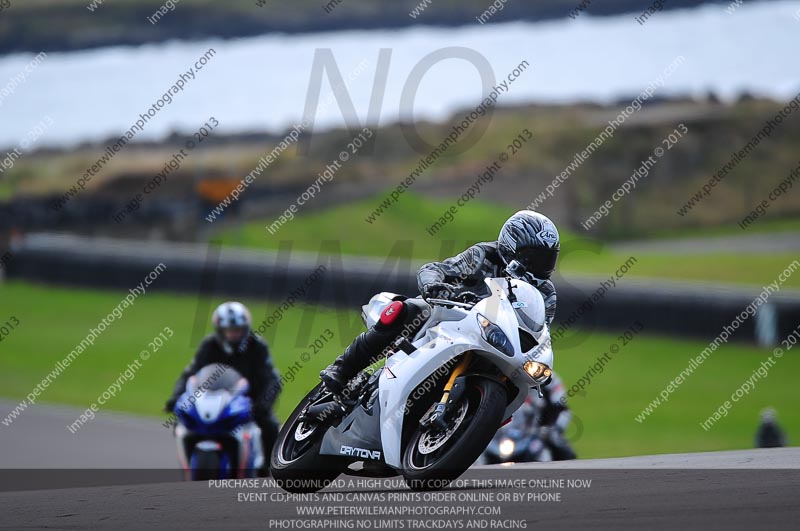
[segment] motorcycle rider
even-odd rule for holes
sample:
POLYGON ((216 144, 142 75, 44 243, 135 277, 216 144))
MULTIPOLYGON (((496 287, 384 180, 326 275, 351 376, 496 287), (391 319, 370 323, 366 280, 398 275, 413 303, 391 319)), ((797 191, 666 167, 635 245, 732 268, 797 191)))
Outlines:
POLYGON ((565 388, 559 376, 554 371, 551 376, 551 382, 546 386, 542 387, 542 398, 536 389, 531 389, 524 403, 514 414, 515 425, 524 431, 537 430, 539 437, 551 451, 552 457, 554 461, 575 459, 576 455, 564 435, 567 428, 572 419, 572 414, 567 406, 565 388))
MULTIPOLYGON (((552 221, 542 214, 529 210, 523 210, 514 214, 503 224, 497 241, 475 244, 458 255, 439 262, 429 263, 421 267, 417 275, 418 287, 424 299, 434 298, 455 300, 461 293, 470 292, 481 298, 489 296, 489 290, 483 279, 502 276, 509 264, 516 259, 526 270, 525 280, 538 289, 544 298, 547 322, 551 323, 555 313, 556 293, 550 278, 555 268, 560 247, 558 231, 552 221)), ((408 298, 403 300, 395 300, 384 309, 378 322, 368 330, 360 334, 335 361, 320 373, 320 377, 331 393, 340 394, 351 378, 373 362, 399 335, 412 336, 418 326, 409 330, 407 326, 428 315, 429 307, 421 298, 408 298)))
POLYGON ((761 413, 761 422, 758 428, 756 436, 756 448, 769 448, 782 447, 786 446, 786 438, 784 433, 777 421, 777 412, 772 408, 766 408, 761 413))
POLYGON ((172 395, 167 401, 165 406, 166 412, 173 412, 178 399, 185 390, 187 379, 201 370, 205 366, 216 363, 227 365, 234 369, 247 379, 249 386, 248 395, 253 403, 253 420, 260 427, 264 455, 268 456, 277 437, 279 429, 279 423, 271 410, 281 390, 280 377, 273 365, 267 344, 262 338, 251 331, 252 320, 249 310, 240 302, 225 302, 216 308, 212 316, 214 332, 202 340, 192 361, 183 371, 176 383, 172 395))

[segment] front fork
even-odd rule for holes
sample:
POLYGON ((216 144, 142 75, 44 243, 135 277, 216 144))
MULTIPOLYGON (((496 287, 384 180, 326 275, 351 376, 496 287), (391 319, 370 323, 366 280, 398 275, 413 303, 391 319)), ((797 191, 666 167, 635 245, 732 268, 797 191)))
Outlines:
POLYGON ((442 396, 431 412, 420 420, 420 425, 425 428, 433 427, 443 431, 447 429, 447 419, 450 408, 459 401, 462 396, 465 389, 465 381, 461 377, 467 370, 471 361, 472 356, 472 352, 467 352, 452 372, 444 388, 442 396))

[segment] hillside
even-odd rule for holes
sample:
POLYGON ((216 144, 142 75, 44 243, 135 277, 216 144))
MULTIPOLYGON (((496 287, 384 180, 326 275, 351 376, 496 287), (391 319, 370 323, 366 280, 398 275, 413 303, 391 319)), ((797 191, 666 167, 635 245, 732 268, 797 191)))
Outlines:
MULTIPOLYGON (((193 40, 211 38, 237 38, 273 32, 292 33, 360 29, 399 28, 421 23, 436 26, 453 26, 478 23, 476 18, 486 11, 493 2, 486 0, 436 0, 425 2, 418 0, 398 0, 390 2, 374 0, 297 0, 279 3, 275 0, 229 0, 222 2, 206 0, 57 0, 13 0, 10 8, 0 16, 0 53, 23 51, 59 51, 117 45, 137 45, 174 39, 193 40), (153 16, 164 5, 163 15, 153 16), (410 13, 422 3, 415 16, 410 13)), ((579 0, 539 0, 535 2, 507 1, 499 3, 503 8, 490 16, 488 22, 502 22, 512 20, 540 20, 565 17, 580 4, 579 0)), ((642 3, 635 0, 606 0, 589 4, 585 12, 595 15, 607 15, 642 11, 642 3)), ((705 0, 669 0, 664 9, 701 5, 705 0)))
MULTIPOLYGON (((738 224, 782 182, 789 179, 788 190, 769 203, 764 215, 747 228, 794 217, 800 213, 800 195, 790 192, 798 180, 800 161, 795 148, 800 144, 800 120, 792 113, 743 158, 732 159, 785 105, 775 102, 745 98, 734 104, 722 104, 713 100, 656 102, 633 114, 584 161, 576 165, 575 156, 587 148, 619 113, 620 107, 591 105, 502 107, 479 123, 487 128, 470 148, 445 151, 433 164, 418 173, 408 191, 431 198, 454 200, 476 183, 485 169, 526 128, 533 138, 507 160, 491 182, 482 184, 478 198, 517 210, 530 205, 551 187, 551 192, 536 207, 556 219, 560 226, 593 238, 610 239, 649 237, 660 233, 708 230, 725 227, 741 231, 738 224), (613 204, 609 214, 586 228, 582 225, 631 176, 632 172, 672 135, 676 139, 635 187, 613 204), (683 207, 726 165, 733 168, 688 211, 683 207), (568 172, 556 189, 552 187, 555 177, 568 172), (674 131, 683 128, 688 132, 677 138, 674 131)), ((377 210, 391 189, 415 172, 427 150, 417 152, 408 145, 402 126, 394 123, 375 132, 373 153, 352 157, 318 196, 303 207, 304 213, 371 197, 358 216, 364 220, 377 210)), ((310 185, 353 136, 346 131, 336 130, 312 135, 309 154, 288 149, 236 204, 244 219, 276 218, 310 185)), ((210 139, 202 156, 189 159, 170 179, 168 185, 147 201, 170 200, 188 213, 190 222, 202 226, 209 207, 198 207, 194 198, 197 179, 219 176, 241 178, 258 165, 258 159, 278 145, 280 136, 254 134, 210 139)), ((25 156, 3 175, 0 192, 6 197, 61 195, 74 183, 81 170, 102 154, 102 147, 92 146, 69 152, 48 151, 25 156)), ((82 193, 81 200, 97 197, 117 198, 118 209, 160 169, 181 140, 177 136, 162 143, 133 144, 118 155, 82 193)), ((416 130, 433 146, 449 135, 452 125, 419 123, 416 130)), ((386 212, 399 208, 398 204, 387 205, 386 212)), ((41 208, 30 204, 26 213, 41 208)))

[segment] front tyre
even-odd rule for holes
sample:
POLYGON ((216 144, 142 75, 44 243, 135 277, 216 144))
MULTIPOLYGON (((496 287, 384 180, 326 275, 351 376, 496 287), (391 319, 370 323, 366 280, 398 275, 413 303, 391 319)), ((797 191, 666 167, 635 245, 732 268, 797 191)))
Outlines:
POLYGON ((192 480, 197 481, 213 480, 223 478, 224 474, 221 469, 221 461, 218 451, 198 450, 192 454, 191 460, 192 480))
POLYGON ((271 475, 282 488, 290 492, 305 493, 320 491, 339 475, 342 469, 338 460, 332 456, 319 456, 322 440, 329 426, 325 424, 307 424, 299 419, 303 409, 320 395, 322 384, 318 384, 298 405, 284 424, 273 447, 270 463, 271 475))
POLYGON ((487 378, 473 377, 468 382, 466 391, 459 404, 454 409, 446 429, 442 431, 432 427, 424 428, 418 425, 410 438, 403 455, 403 475, 408 486, 414 490, 437 490, 443 488, 469 468, 487 447, 502 422, 507 400, 506 390, 498 383, 487 378))

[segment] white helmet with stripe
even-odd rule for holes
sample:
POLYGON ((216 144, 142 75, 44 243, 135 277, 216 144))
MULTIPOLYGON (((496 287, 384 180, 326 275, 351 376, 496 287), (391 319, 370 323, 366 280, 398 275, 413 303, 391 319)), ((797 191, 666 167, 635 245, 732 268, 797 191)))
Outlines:
POLYGON ((212 316, 212 323, 214 327, 218 341, 226 353, 230 354, 243 349, 247 342, 247 339, 250 333, 252 321, 249 310, 241 303, 233 301, 229 301, 224 303, 217 307, 212 316), (238 338, 233 340, 228 337, 232 334, 228 332, 233 332, 238 338))

